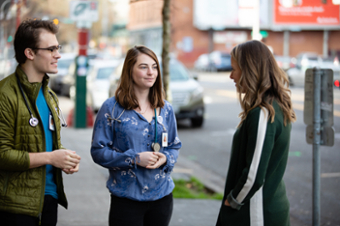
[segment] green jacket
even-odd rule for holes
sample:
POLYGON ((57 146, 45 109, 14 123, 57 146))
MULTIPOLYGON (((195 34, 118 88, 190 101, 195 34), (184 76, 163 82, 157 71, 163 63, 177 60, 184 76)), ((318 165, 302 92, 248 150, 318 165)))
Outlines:
MULTIPOLYGON (((38 217, 42 211, 45 189, 45 181, 46 171, 45 166, 29 169, 30 164, 29 153, 38 152, 45 152, 45 138, 42 123, 36 104, 36 100, 41 86, 43 86, 43 92, 47 103, 51 111, 55 125, 55 130, 53 133, 53 150, 63 148, 60 141, 60 122, 56 110, 57 105, 56 101, 50 92, 52 92, 48 86, 48 76, 46 75, 42 83, 30 83, 26 75, 23 71, 19 65, 15 71, 18 75, 29 106, 33 114, 39 121, 38 127, 30 127, 29 120, 31 117, 22 95, 20 91, 15 73, 12 74, 0 81, 0 211, 29 215, 38 217)), ((55 168, 55 172, 54 176, 57 187, 58 199, 59 204, 67 208, 67 202, 63 186, 61 169, 55 168)))

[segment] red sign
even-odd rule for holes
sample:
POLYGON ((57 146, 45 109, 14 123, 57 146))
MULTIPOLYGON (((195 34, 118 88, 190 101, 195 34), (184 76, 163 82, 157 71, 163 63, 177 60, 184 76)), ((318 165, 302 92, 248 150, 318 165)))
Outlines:
POLYGON ((297 25, 301 24, 308 25, 340 25, 339 14, 340 10, 340 5, 334 5, 331 0, 327 0, 323 1, 319 0, 275 0, 274 7, 274 24, 286 24, 297 25))

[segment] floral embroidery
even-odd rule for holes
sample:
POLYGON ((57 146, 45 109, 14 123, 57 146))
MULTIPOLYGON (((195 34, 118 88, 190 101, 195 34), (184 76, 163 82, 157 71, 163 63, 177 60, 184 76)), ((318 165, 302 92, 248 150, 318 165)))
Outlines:
POLYGON ((114 187, 117 183, 115 179, 114 179, 111 184, 112 187, 114 187))
POLYGON ((143 136, 146 136, 147 135, 149 131, 148 128, 145 128, 143 132, 143 136))
POLYGON ((129 169, 128 173, 131 177, 136 178, 136 176, 134 172, 130 169, 129 169))
POLYGON ((146 191, 147 193, 148 188, 149 190, 148 186, 144 186, 143 190, 142 191, 143 195, 146 191))

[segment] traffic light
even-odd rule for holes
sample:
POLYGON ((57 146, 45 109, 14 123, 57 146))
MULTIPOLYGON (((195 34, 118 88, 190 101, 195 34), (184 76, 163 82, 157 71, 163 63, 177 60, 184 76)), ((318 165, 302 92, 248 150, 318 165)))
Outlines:
POLYGON ((57 25, 59 24, 59 20, 57 18, 53 20, 53 22, 56 26, 57 25))
POLYGON ((323 4, 327 4, 327 0, 321 0, 322 5, 323 4))

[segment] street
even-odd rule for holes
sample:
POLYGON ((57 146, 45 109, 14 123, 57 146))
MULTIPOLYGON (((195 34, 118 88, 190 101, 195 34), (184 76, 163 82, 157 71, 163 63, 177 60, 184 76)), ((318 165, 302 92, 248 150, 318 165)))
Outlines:
MULTIPOLYGON (((209 173, 219 185, 215 190, 223 193, 223 187, 229 163, 232 136, 239 121, 238 115, 241 110, 237 97, 234 84, 229 78, 229 73, 216 73, 212 74, 204 73, 199 73, 199 82, 203 85, 205 92, 206 111, 204 124, 202 128, 191 128, 189 122, 185 120, 178 122, 178 126, 179 136, 183 144, 180 154, 180 158, 187 162, 188 173, 192 167, 200 168, 204 171, 209 173)), ((312 156, 312 145, 306 143, 305 133, 306 127, 303 121, 303 107, 304 93, 303 88, 299 88, 291 87, 293 104, 297 117, 297 121, 293 124, 291 136, 290 154, 284 179, 290 204, 290 208, 291 218, 301 225, 312 225, 312 156)), ((329 147, 321 146, 320 150, 321 156, 321 225, 340 225, 340 202, 339 204, 340 196, 338 189, 340 186, 340 157, 339 153, 340 137, 340 89, 334 90, 334 117, 335 143, 333 147, 329 147)), ((64 97, 60 97, 60 105, 66 116, 73 105, 70 100, 64 97)), ((90 164, 96 167, 94 163, 86 161, 81 163, 82 165, 81 169, 86 167, 84 165, 90 164)), ((104 189, 105 177, 105 171, 103 168, 103 182, 100 186, 104 189)), ((101 198, 106 197, 108 200, 108 194, 106 190, 106 194, 101 194, 101 198)))

